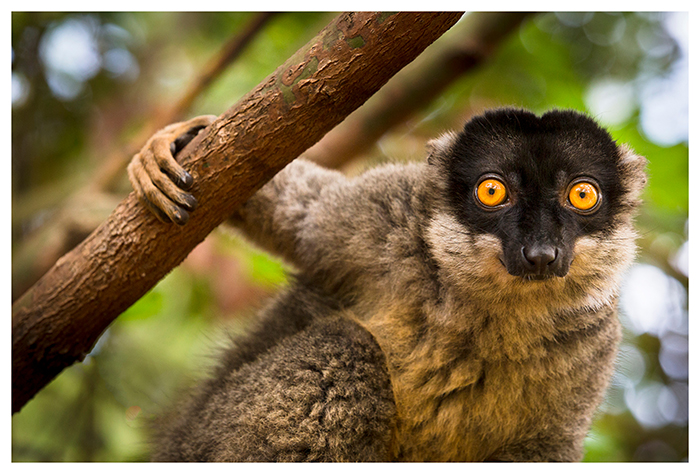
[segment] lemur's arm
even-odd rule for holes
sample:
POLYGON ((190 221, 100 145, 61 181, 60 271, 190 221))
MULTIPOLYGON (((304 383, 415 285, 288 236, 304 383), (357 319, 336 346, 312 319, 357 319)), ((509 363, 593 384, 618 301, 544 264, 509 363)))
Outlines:
MULTIPOLYGON (((328 170, 302 159, 297 159, 280 172, 245 203, 229 221, 254 242, 267 250, 284 258, 307 274, 324 275, 331 272, 337 278, 352 279, 351 272, 359 276, 378 264, 377 255, 383 254, 388 235, 404 231, 410 205, 411 190, 406 190, 406 180, 394 171, 390 176, 375 172, 357 180, 348 180, 340 172, 328 170)), ((129 166, 129 177, 138 195, 161 220, 185 224, 197 201, 185 191, 192 185, 192 179, 176 162, 173 155, 211 121, 213 117, 200 117, 187 122, 171 125, 151 138, 129 166)))

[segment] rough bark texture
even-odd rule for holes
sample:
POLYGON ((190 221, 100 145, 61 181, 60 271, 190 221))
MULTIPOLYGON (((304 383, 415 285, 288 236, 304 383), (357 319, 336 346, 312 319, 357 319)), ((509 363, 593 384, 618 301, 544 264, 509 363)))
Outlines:
POLYGON ((140 204, 133 193, 119 205, 107 221, 70 253, 61 258, 51 270, 13 305, 13 412, 17 411, 64 368, 83 358, 110 323, 183 260, 191 250, 265 182, 364 102, 390 78, 458 20, 462 13, 347 13, 339 16, 314 39, 197 137, 183 152, 183 164, 196 179, 193 193, 201 204, 186 227, 162 224, 140 204))

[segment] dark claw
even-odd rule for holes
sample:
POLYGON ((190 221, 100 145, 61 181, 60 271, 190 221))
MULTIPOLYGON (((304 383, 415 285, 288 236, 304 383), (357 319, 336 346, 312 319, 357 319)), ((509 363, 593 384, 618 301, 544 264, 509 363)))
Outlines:
POLYGON ((177 185, 182 189, 186 190, 191 188, 194 182, 193 178, 188 172, 183 170, 183 173, 179 176, 177 185))
POLYGON ((180 225, 184 225, 188 222, 189 218, 189 213, 183 209, 179 209, 173 213, 172 218, 176 224, 180 225))
POLYGON ((186 202, 182 205, 186 210, 191 212, 195 210, 198 204, 198 203, 194 197, 195 196, 189 195, 185 195, 184 197, 186 202))
POLYGON ((169 170, 164 169, 160 168, 161 172, 165 173, 169 177, 171 181, 181 189, 186 190, 190 189, 194 183, 194 179, 187 171, 183 170, 177 175, 169 170))

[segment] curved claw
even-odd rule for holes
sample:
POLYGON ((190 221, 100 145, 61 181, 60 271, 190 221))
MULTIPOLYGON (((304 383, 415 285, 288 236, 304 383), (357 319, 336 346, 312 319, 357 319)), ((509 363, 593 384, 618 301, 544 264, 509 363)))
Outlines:
POLYGON ((197 206, 197 202, 193 195, 185 192, 193 186, 194 179, 174 158, 201 130, 213 122, 216 116, 201 116, 187 121, 169 125, 152 136, 140 152, 133 157, 127 169, 130 182, 140 200, 163 222, 174 222, 183 226, 188 220, 190 214, 197 206))

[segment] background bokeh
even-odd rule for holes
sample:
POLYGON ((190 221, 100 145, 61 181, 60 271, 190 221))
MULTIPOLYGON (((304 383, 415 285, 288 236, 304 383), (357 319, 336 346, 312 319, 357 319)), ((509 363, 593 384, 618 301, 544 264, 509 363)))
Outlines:
MULTIPOLYGON (((684 13, 549 13, 532 15, 492 51, 481 65, 464 74, 427 106, 402 121, 344 169, 350 174, 387 160, 422 159, 426 141, 484 109, 504 105, 523 106, 539 113, 554 107, 585 110, 607 127, 617 141, 626 142, 649 159, 650 183, 638 221, 641 236, 639 258, 625 279, 619 305, 625 332, 614 380, 586 443, 586 461, 682 461, 688 459, 688 15, 684 13)), ((56 245, 74 245, 129 192, 123 167, 95 186, 107 162, 115 155, 129 156, 134 143, 151 119, 165 114, 222 46, 255 19, 254 13, 17 13, 12 14, 12 200, 13 299, 31 282, 37 266, 56 245)), ((106 331, 86 360, 67 369, 12 418, 12 457, 14 461, 138 461, 149 457, 145 425, 184 388, 202 375, 230 334, 242 333, 264 300, 286 282, 287 268, 229 233, 217 230, 176 269, 125 313, 106 331)), ((181 117, 222 113, 317 33, 335 16, 330 13, 280 13, 271 17, 238 59, 201 91, 181 117)), ((438 41, 448 41, 453 30, 438 41)))

